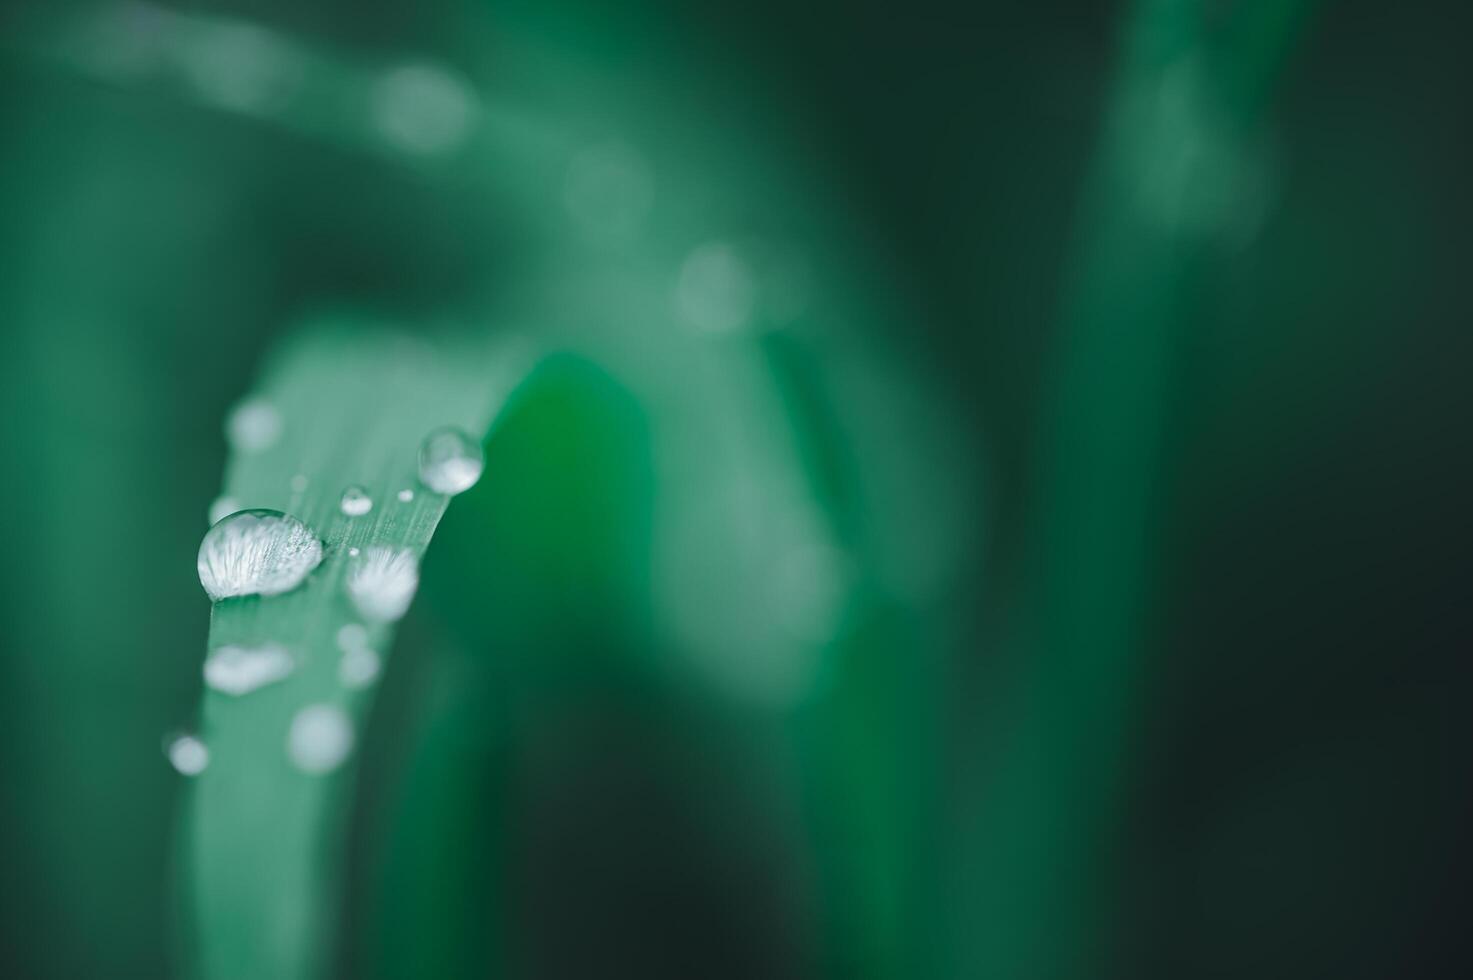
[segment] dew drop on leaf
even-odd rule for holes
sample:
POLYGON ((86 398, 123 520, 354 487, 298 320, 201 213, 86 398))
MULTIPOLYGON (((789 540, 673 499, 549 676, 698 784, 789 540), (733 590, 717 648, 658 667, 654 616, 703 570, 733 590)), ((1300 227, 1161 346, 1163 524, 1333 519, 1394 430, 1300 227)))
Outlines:
POLYGON ((204 678, 207 685, 214 690, 238 697, 285 678, 291 674, 296 665, 286 649, 276 644, 269 644, 258 647, 250 647, 230 645, 219 648, 206 659, 204 666, 204 678))
POLYGON ((484 455, 479 443, 457 428, 449 427, 433 431, 424 439, 419 456, 419 476, 424 485, 435 492, 447 495, 456 495, 469 489, 480 479, 484 466, 484 455))
POLYGON ((372 509, 373 501, 365 489, 357 485, 353 485, 344 490, 340 500, 340 510, 347 516, 361 516, 368 513, 372 509))
POLYGON ((186 776, 194 776, 204 771, 209 762, 209 752, 207 747, 197 736, 185 734, 177 736, 168 741, 165 750, 169 762, 178 772, 186 776))
POLYGON ((346 586, 349 596, 359 613, 367 619, 383 622, 391 622, 401 618, 407 610, 417 589, 419 577, 417 560, 412 550, 381 547, 369 547, 354 558, 347 575, 346 586))
POLYGON ((339 628, 336 635, 337 644, 341 650, 346 651, 366 645, 368 638, 368 631, 362 624, 348 623, 339 628))
POLYGON ((233 409, 227 419, 226 434, 232 448, 241 453, 256 453, 269 449, 277 442, 282 430, 282 419, 280 413, 271 403, 259 398, 253 398, 242 402, 233 409))
POLYGON ((197 558, 198 574, 205 590, 214 602, 234 596, 281 594, 297 587, 323 559, 322 541, 304 524, 295 518, 276 511, 256 509, 237 512, 211 527, 204 537, 197 558))
POLYGON ((359 689, 369 686, 378 676, 381 669, 381 660, 377 652, 366 646, 357 646, 344 651, 339 663, 339 681, 349 689, 359 689))
POLYGON ((313 704, 300 709, 292 720, 287 739, 287 750, 290 760, 298 769, 310 774, 324 774, 338 768, 351 752, 354 741, 354 732, 350 720, 342 709, 330 704, 313 704))

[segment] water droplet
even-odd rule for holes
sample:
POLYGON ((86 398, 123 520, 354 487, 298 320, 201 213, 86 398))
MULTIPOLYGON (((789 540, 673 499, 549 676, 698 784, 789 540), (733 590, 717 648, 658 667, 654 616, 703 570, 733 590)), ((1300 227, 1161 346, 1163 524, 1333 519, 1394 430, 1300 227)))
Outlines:
POLYGON ((235 596, 280 594, 297 587, 323 559, 322 543, 305 524, 295 518, 276 511, 256 509, 238 512, 211 527, 204 537, 197 558, 198 574, 207 594, 215 601, 235 596))
POLYGON ((455 495, 469 489, 478 481, 484 468, 484 455, 479 443, 457 428, 447 427, 430 433, 422 445, 419 456, 419 476, 425 486, 437 493, 455 495))
POLYGON ((348 553, 351 557, 355 557, 360 554, 360 550, 357 546, 348 548, 348 553))
POLYGON ((359 556, 350 567, 346 581, 348 594, 361 615, 368 619, 386 622, 397 620, 407 611, 417 589, 418 581, 417 559, 411 550, 385 547, 370 547, 359 556))
POLYGON ((212 526, 231 514, 241 509, 237 500, 233 497, 222 495, 212 502, 209 509, 209 522, 212 526))
POLYGON ((338 671, 340 682, 349 689, 359 689, 369 686, 381 672, 381 659, 378 653, 368 646, 368 629, 361 624, 351 623, 339 628, 337 635, 337 643, 342 652, 338 671))
POLYGON ((378 676, 381 669, 381 661, 377 652, 365 646, 360 646, 345 650, 339 664, 339 679, 344 686, 353 689, 360 689, 369 686, 378 676))
POLYGON ((291 479, 289 486, 292 491, 299 494, 305 492, 309 484, 309 478, 304 474, 295 474, 291 479))
POLYGON ((296 767, 309 774, 325 774, 337 768, 347 757, 353 748, 354 732, 350 721, 343 709, 330 704, 315 704, 301 708, 294 717, 288 733, 287 748, 289 758, 296 767))
POLYGON ((204 771, 209 762, 209 752, 207 746, 195 735, 180 735, 169 741, 165 751, 170 764, 180 773, 186 776, 195 776, 204 771))
POLYGON ((476 99, 468 84, 457 76, 437 65, 417 64, 400 66, 384 74, 373 89, 371 110, 373 122, 384 139, 402 151, 422 155, 439 155, 456 149, 468 136, 476 109, 476 99))
POLYGON ((710 243, 693 250, 682 267, 674 296, 676 311, 682 320, 696 329, 711 332, 724 332, 743 326, 750 320, 757 300, 757 289, 753 274, 747 262, 728 244, 710 243))
POLYGON ((261 647, 223 646, 209 656, 204 665, 204 680, 211 689, 234 696, 241 696, 290 676, 296 665, 286 649, 278 645, 271 644, 261 647))
POLYGON ((347 651, 365 646, 368 639, 368 632, 366 627, 361 624, 349 623, 341 627, 336 634, 336 640, 340 650, 347 651))
POLYGON ((276 443, 282 431, 282 419, 277 409, 264 399, 253 398, 240 403, 229 415, 226 428, 227 437, 233 449, 243 453, 256 453, 268 449, 276 443))
POLYGON ((397 494, 397 499, 401 502, 411 502, 414 498, 414 491, 409 488, 401 489, 397 494))
POLYGON ((363 487, 354 485, 344 489, 340 502, 340 508, 345 515, 352 516, 361 516, 368 513, 372 509, 373 503, 371 498, 363 487))

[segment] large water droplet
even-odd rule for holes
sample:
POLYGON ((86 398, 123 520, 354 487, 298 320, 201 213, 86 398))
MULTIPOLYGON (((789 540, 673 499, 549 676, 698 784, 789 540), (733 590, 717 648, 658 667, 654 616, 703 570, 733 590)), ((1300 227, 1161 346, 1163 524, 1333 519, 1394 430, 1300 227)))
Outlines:
POLYGON ((457 428, 447 427, 430 433, 423 442, 419 456, 419 476, 424 485, 438 493, 454 496, 469 489, 479 480, 484 468, 484 455, 479 443, 457 428))
POLYGON ((368 513, 372 509, 373 501, 365 489, 357 485, 353 485, 344 490, 340 500, 340 509, 347 516, 361 516, 368 513))
POLYGON ((282 420, 279 412, 271 403, 259 398, 253 398, 242 402, 231 412, 227 420, 226 430, 228 439, 233 449, 243 453, 261 452, 273 446, 279 438, 282 428, 282 420))
POLYGON ((286 648, 273 644, 260 647, 228 646, 221 647, 208 657, 204 665, 204 676, 206 684, 213 689, 234 696, 241 696, 290 676, 296 665, 286 648))
POLYGON ((297 587, 323 559, 322 543, 302 521, 276 511, 257 509, 238 512, 211 527, 204 537, 198 553, 197 566, 202 585, 212 600, 256 594, 273 596, 297 587))
POLYGON ((165 751, 170 764, 180 773, 187 776, 194 776, 204 771, 209 762, 209 752, 207 746, 196 736, 187 734, 175 737, 168 742, 165 751))
POLYGON ((368 619, 386 622, 397 620, 407 611, 418 586, 418 569, 417 560, 412 550, 384 547, 369 547, 353 560, 346 579, 347 591, 359 613, 368 619))
POLYGON ((291 762, 299 769, 310 774, 324 774, 337 768, 347 757, 353 748, 354 732, 350 721, 343 709, 330 704, 314 704, 303 708, 294 716, 288 733, 287 750, 291 762))

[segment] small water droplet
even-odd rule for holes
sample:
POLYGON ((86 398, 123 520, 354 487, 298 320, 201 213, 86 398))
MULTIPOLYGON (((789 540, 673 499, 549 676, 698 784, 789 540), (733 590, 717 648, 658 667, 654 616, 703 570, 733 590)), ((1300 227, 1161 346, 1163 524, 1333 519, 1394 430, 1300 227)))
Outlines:
POLYGON ((235 596, 280 594, 297 587, 323 559, 322 543, 305 524, 295 518, 276 511, 256 509, 237 512, 211 527, 204 537, 197 558, 198 573, 205 591, 215 601, 235 596))
POLYGON ((341 650, 346 651, 365 646, 368 639, 368 629, 361 624, 349 623, 341 627, 336 634, 336 641, 341 650))
POLYGON ((252 398, 240 403, 229 415, 226 428, 227 437, 233 449, 244 454, 264 451, 274 445, 281 434, 283 423, 279 412, 272 404, 261 398, 252 398))
POLYGON ((354 484, 344 490, 340 500, 341 511, 347 516, 361 516, 368 513, 372 509, 373 503, 371 498, 364 488, 354 484))
POLYGON ((361 615, 371 620, 390 622, 401 618, 409 607, 418 586, 418 565, 414 553, 407 549, 395 549, 387 547, 371 547, 361 554, 349 569, 345 584, 350 598, 361 615))
POLYGON ((411 502, 414 498, 414 491, 408 487, 399 491, 396 498, 401 502, 411 502))
POLYGON ((209 509, 209 522, 212 526, 231 514, 241 509, 237 500, 233 497, 222 495, 212 502, 209 509))
POLYGON ((338 768, 351 752, 354 741, 354 732, 350 720, 341 708, 330 704, 313 704, 300 709, 292 720, 287 739, 287 749, 290 760, 299 769, 310 774, 324 774, 338 768))
POLYGON ((357 546, 348 548, 348 554, 352 557, 356 557, 360 554, 360 550, 357 546))
POLYGON ((286 649, 278 645, 269 644, 261 647, 227 646, 221 647, 208 657, 204 665, 204 678, 207 685, 217 691, 239 697, 285 678, 291 674, 296 665, 286 649))
POLYGON ((169 741, 165 750, 169 762, 178 772, 186 776, 195 776, 204 771, 209 762, 209 752, 207 746, 195 735, 180 735, 169 741))
POLYGON ((293 476, 290 481, 290 489, 295 493, 303 493, 309 485, 309 478, 304 474, 299 473, 293 476))
POLYGON ((430 433, 423 442, 419 456, 419 476, 425 486, 437 493, 455 495, 469 489, 479 480, 484 468, 484 455, 479 443, 457 428, 447 427, 430 433))
POLYGON ((339 664, 339 679, 344 686, 353 689, 361 689, 373 683, 380 673, 381 661, 377 652, 365 646, 358 646, 344 651, 339 664))

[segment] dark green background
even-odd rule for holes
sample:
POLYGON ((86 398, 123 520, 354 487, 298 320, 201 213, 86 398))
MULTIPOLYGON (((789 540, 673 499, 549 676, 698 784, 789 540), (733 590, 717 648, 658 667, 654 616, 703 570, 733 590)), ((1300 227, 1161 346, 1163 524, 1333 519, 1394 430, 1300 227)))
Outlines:
MULTIPOLYGON (((784 166, 819 175, 824 208, 882 274, 854 292, 899 296, 915 316, 879 320, 912 357, 919 388, 954 414, 985 475, 961 576, 941 603, 867 612, 865 651, 927 650, 919 677, 872 652, 832 704, 777 721, 661 690, 617 652, 642 637, 625 595, 582 586, 617 581, 638 592, 649 507, 643 410, 617 382, 575 359, 546 374, 540 410, 511 419, 492 452, 583 524, 538 523, 548 502, 495 477, 450 510, 367 739, 339 970, 353 976, 1439 977, 1469 969, 1469 746, 1468 453, 1473 127, 1467 17, 1460 4, 1321 3, 1305 17, 1254 118, 1275 174, 1265 223, 1246 245, 1195 249, 1180 280, 1153 417, 1162 441, 1139 474, 1149 507, 1139 548, 1145 586, 1119 707, 1122 760, 1103 791, 1110 806, 1024 813, 1077 846, 1087 867, 1038 872, 1057 888, 1019 928, 1066 952, 1014 955, 996 938, 1014 896, 997 883, 1050 865, 990 816, 1006 786, 1090 783, 1042 733, 1074 694, 1038 644, 1039 626, 1067 632, 1036 594, 1056 493, 1047 489, 1055 415, 1079 245, 1102 208, 1087 193, 1130 11, 1118 3, 666 4, 282 3, 194 4, 367 56, 430 55, 474 69, 483 87, 520 81, 497 57, 534 37, 580 64, 578 78, 518 92, 532 117, 601 112, 600 79, 631 79, 712 113, 686 132, 691 172, 704 173, 704 132, 757 134, 784 166), (797 801, 774 789, 787 745, 805 746, 797 801), (447 637, 471 659, 447 675, 430 662, 447 637), (815 821, 857 807, 877 824, 815 821), (478 563, 473 542, 496 540, 496 562, 478 563)), ((0 23, 5 152, 0 159, 0 543, 0 874, 0 976, 162 977, 180 969, 172 860, 178 778, 160 759, 159 738, 192 719, 208 611, 191 562, 225 461, 220 420, 303 305, 342 296, 411 320, 445 297, 512 286, 537 213, 502 227, 466 210, 454 183, 409 179, 381 160, 69 73, 39 53, 69 9, 13 5, 0 23)), ((1184 3, 1215 37, 1258 3, 1184 3)), ((1105 377, 1119 366, 1107 356, 1079 370, 1105 377)), ((947 468, 902 477, 947 482, 947 468)))

